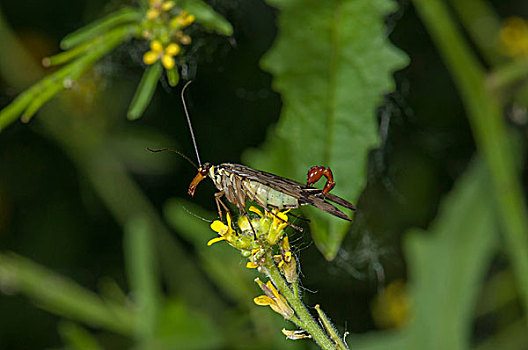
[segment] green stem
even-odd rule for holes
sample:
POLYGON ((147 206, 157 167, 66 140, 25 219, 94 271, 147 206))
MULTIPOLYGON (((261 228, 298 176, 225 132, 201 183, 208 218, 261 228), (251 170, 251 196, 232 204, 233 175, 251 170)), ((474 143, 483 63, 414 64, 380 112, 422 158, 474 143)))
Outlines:
POLYGON ((467 32, 480 52, 489 64, 500 64, 508 59, 499 53, 498 49, 497 40, 498 34, 501 27, 501 20, 488 1, 478 0, 449 0, 450 5, 452 6, 467 32))
POLYGON ((435 0, 413 0, 422 20, 428 29, 450 71, 463 99, 478 147, 484 156, 490 173, 496 200, 499 206, 507 248, 518 283, 520 296, 526 310, 528 310, 528 225, 527 210, 520 181, 517 177, 512 145, 500 107, 493 95, 486 89, 485 80, 485 73, 478 60, 469 49, 469 45, 464 41, 463 36, 458 30, 443 1, 435 0))
POLYGON ((335 345, 328 337, 310 314, 303 303, 298 293, 293 293, 288 284, 282 276, 279 270, 276 266, 270 252, 265 260, 269 263, 264 268, 264 272, 272 282, 278 290, 285 298, 296 314, 299 320, 299 323, 295 322, 297 326, 308 332, 322 349, 329 350, 334 350, 336 349, 335 345))
POLYGON ((331 322, 321 308, 320 305, 316 304, 315 308, 319 316, 319 318, 323 324, 326 330, 330 337, 336 345, 336 348, 339 349, 344 350, 348 349, 348 347, 344 342, 340 335, 337 332, 337 331, 331 322))

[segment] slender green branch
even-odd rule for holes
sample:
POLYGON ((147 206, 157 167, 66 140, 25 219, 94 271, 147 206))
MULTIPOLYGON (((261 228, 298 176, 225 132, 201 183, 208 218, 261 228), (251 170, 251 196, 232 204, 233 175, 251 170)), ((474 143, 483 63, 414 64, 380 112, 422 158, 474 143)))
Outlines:
POLYGON ((474 43, 489 64, 499 64, 506 61, 507 58, 499 53, 497 49, 497 41, 492 38, 497 38, 501 25, 500 19, 488 1, 478 0, 449 0, 450 5, 452 6, 461 22, 474 43))
POLYGON ((344 342, 340 335, 337 332, 337 331, 333 325, 319 305, 317 304, 315 308, 318 314, 321 321, 330 337, 336 345, 336 348, 343 350, 349 349, 348 348, 348 347, 344 342))
POLYGON ((528 80, 528 58, 523 58, 518 60, 512 61, 508 63, 498 67, 493 71, 489 75, 486 83, 488 87, 492 94, 498 93, 502 92, 509 87, 524 80, 528 80))
POLYGON ((285 297, 289 304, 295 312, 300 322, 295 324, 308 332, 319 345, 322 349, 335 349, 335 346, 321 328, 314 318, 310 314, 303 303, 298 293, 293 293, 288 284, 282 276, 272 259, 271 253, 268 253, 268 256, 266 260, 268 263, 264 270, 264 272, 270 279, 281 294, 285 297))
POLYGON ((24 258, 14 255, 0 254, 0 285, 3 290, 12 290, 21 292, 38 302, 40 306, 57 314, 86 323, 93 326, 102 327, 130 337, 133 333, 136 317, 135 313, 121 305, 112 302, 108 300, 103 300, 94 293, 65 278, 54 273, 24 258))
POLYGON ((485 73, 478 60, 470 50, 449 13, 443 1, 435 0, 413 0, 422 20, 428 29, 450 71, 463 99, 478 147, 484 156, 492 179, 495 195, 505 232, 506 244, 518 282, 520 296, 527 311, 528 309, 528 217, 521 184, 516 174, 512 145, 499 104, 486 88, 485 79, 485 73))

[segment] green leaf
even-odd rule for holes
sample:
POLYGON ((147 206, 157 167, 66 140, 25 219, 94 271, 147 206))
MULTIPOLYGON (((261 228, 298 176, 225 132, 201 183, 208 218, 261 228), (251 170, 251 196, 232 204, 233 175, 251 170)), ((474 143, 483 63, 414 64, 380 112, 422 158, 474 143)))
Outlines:
POLYGON ((482 161, 477 161, 457 183, 455 187, 442 203, 439 214, 426 233, 419 230, 413 230, 406 236, 405 251, 409 268, 409 287, 412 317, 409 324, 397 333, 382 337, 372 338, 356 338, 349 348, 376 349, 452 349, 469 349, 472 331, 473 312, 482 282, 498 243, 498 222, 493 198, 489 195, 490 179, 482 161))
POLYGON ((129 108, 128 115, 128 119, 135 120, 141 117, 144 111, 150 102, 155 91, 158 81, 160 78, 163 71, 163 67, 159 61, 146 68, 129 108))
POLYGON ((13 102, 0 111, 0 131, 15 120, 20 114, 24 112, 23 121, 28 122, 43 105, 65 88, 65 86, 78 79, 102 57, 107 54, 117 46, 129 38, 132 32, 132 27, 123 26, 112 30, 106 33, 97 40, 97 43, 94 42, 89 51, 69 64, 62 67, 53 73, 45 77, 39 81, 15 98, 13 102))
POLYGON ((65 36, 60 43, 60 47, 65 50, 71 48, 106 32, 114 27, 124 24, 141 20, 143 16, 142 13, 135 9, 131 8, 124 8, 106 16, 99 20, 93 22, 84 27, 83 27, 76 31, 65 36))
POLYGON ((177 85, 179 81, 179 74, 177 66, 175 66, 175 67, 169 70, 166 70, 168 81, 170 86, 173 87, 177 86, 177 85))
POLYGON ((229 36, 233 34, 233 28, 231 24, 222 16, 206 3, 200 0, 187 0, 183 2, 181 6, 196 17, 196 22, 202 25, 205 29, 219 33, 224 35, 229 36))
MULTIPOLYGON (((274 46, 262 61, 262 67, 274 75, 274 88, 282 95, 283 109, 279 123, 270 135, 264 151, 250 153, 246 159, 256 167, 305 182, 307 169, 315 165, 331 166, 337 183, 334 193, 352 202, 356 201, 366 182, 368 153, 379 144, 376 110, 383 101, 383 95, 394 89, 392 73, 406 65, 408 61, 407 57, 388 42, 383 18, 395 9, 395 2, 387 0, 366 0, 318 1, 306 0, 284 1, 268 0, 279 9, 279 36, 274 46), (271 168, 265 168, 261 165, 277 165, 271 168)), ((325 213, 313 210, 309 213, 314 240, 328 260, 334 257, 349 226, 348 222, 334 218, 325 213)))
POLYGON ((128 222, 125 228, 124 245, 125 259, 128 277, 136 306, 138 310, 138 314, 135 334, 137 339, 143 341, 149 341, 154 335, 156 327, 159 310, 161 294, 159 290, 159 283, 155 255, 156 257, 154 238, 154 234, 147 219, 143 217, 137 217, 128 222))
POLYGON ((49 85, 47 88, 39 94, 35 96, 22 115, 21 118, 22 121, 27 123, 43 105, 53 98, 54 96, 64 89, 64 84, 60 81, 59 81, 49 85))

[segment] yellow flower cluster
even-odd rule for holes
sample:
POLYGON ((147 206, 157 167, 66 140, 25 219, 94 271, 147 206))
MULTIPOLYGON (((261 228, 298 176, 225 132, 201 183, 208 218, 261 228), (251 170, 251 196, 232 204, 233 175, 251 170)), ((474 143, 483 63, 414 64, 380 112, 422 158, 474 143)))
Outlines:
POLYGON ((150 7, 146 14, 146 18, 150 20, 156 19, 157 18, 163 13, 168 11, 174 7, 175 3, 174 1, 154 0, 149 0, 149 3, 150 7))
POLYGON ((266 211, 264 215, 258 208, 251 206, 248 210, 258 215, 258 217, 250 221, 247 216, 240 216, 237 223, 241 232, 237 234, 232 225, 232 218, 228 212, 227 217, 228 226, 218 220, 214 221, 210 226, 213 231, 217 232, 220 236, 209 241, 208 246, 221 240, 225 240, 234 247, 240 250, 250 251, 254 257, 260 246, 259 239, 271 246, 275 245, 284 234, 284 229, 288 224, 288 217, 286 214, 289 210, 282 212, 278 210, 266 211))
POLYGON ((181 11, 179 15, 169 20, 168 15, 163 15, 171 10, 175 5, 175 1, 154 0, 150 0, 150 7, 145 16, 147 20, 146 24, 146 28, 143 35, 146 39, 152 40, 150 44, 150 50, 143 55, 143 62, 147 65, 151 65, 160 60, 165 69, 169 70, 174 68, 176 63, 174 57, 178 55, 181 51, 180 45, 187 45, 191 43, 191 39, 189 35, 183 33, 182 30, 192 24, 195 20, 195 16, 189 13, 185 10, 181 11))
POLYGON ((143 57, 144 64, 150 65, 161 59, 162 64, 167 70, 172 69, 175 65, 175 61, 174 57, 181 51, 180 45, 174 43, 170 43, 165 48, 159 40, 153 40, 150 45, 151 50, 145 53, 143 57))
POLYGON ((528 23, 524 19, 517 17, 513 17, 506 20, 500 31, 500 40, 502 48, 505 54, 512 57, 523 57, 528 56, 528 23))
MULTIPOLYGON (((247 216, 240 216, 238 220, 238 232, 233 227, 233 221, 230 213, 226 213, 227 225, 219 220, 214 221, 210 226, 212 230, 218 233, 218 237, 213 238, 206 244, 210 245, 220 241, 225 241, 232 246, 241 251, 244 256, 248 258, 246 268, 269 268, 270 264, 275 264, 288 283, 294 283, 298 281, 297 263, 292 253, 287 235, 285 235, 284 230, 288 224, 288 217, 286 213, 290 210, 282 211, 274 209, 263 212, 252 205, 248 210, 258 215, 252 219, 247 216), (277 244, 281 254, 272 255, 272 250, 277 244)), ((269 281, 265 284, 258 279, 254 280, 266 294, 254 298, 254 302, 258 305, 270 306, 276 312, 288 320, 294 315, 294 311, 283 296, 277 290, 273 284, 269 281)), ((301 335, 294 332, 288 335, 292 339, 296 338, 301 339, 301 335)))
POLYGON ((187 10, 183 10, 177 17, 173 18, 170 22, 170 26, 175 29, 183 29, 187 27, 192 24, 195 20, 195 16, 191 14, 188 13, 187 10))

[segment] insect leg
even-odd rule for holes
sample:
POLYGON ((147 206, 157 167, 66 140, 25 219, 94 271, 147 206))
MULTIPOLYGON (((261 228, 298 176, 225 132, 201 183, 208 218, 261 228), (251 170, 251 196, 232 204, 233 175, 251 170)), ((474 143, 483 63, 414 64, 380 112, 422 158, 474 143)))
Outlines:
POLYGON ((242 209, 242 210, 244 214, 247 219, 253 233, 255 239, 257 239, 257 237, 256 230, 255 230, 251 221, 251 219, 244 206, 242 209))
POLYGON ((323 176, 327 177, 327 181, 323 189, 322 194, 323 199, 329 191, 330 192, 335 186, 335 183, 333 179, 333 174, 330 168, 327 168, 323 166, 315 166, 310 168, 307 174, 307 187, 315 183, 323 176))
POLYGON ((220 219, 223 221, 222 211, 220 206, 227 212, 225 213, 230 213, 230 212, 227 206, 221 201, 221 197, 224 196, 225 192, 223 191, 221 191, 214 194, 218 212, 220 219))

